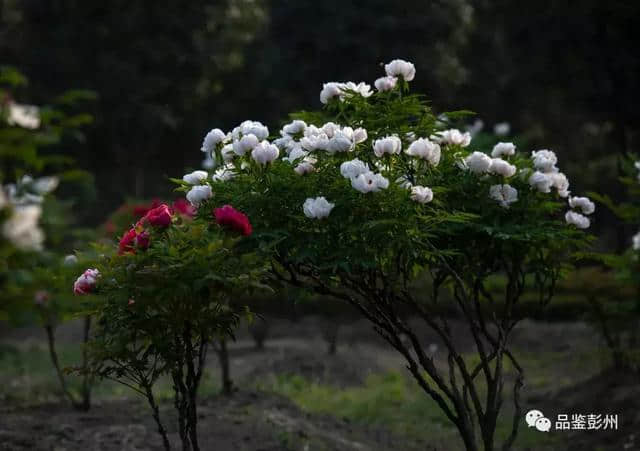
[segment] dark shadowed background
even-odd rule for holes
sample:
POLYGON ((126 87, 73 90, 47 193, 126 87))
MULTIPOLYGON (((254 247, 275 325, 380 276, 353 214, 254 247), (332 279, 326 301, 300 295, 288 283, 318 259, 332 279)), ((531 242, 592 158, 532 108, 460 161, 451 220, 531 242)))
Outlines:
MULTIPOLYGON (((199 147, 205 132, 214 127, 229 129, 246 118, 263 121, 274 133, 290 111, 320 107, 318 96, 323 82, 337 80, 372 81, 382 73, 380 64, 399 57, 414 62, 418 73, 413 87, 431 97, 436 111, 467 109, 475 111, 488 129, 505 120, 529 149, 548 148, 556 150, 576 192, 595 190, 623 199, 623 190, 617 181, 620 155, 636 149, 640 124, 637 105, 640 56, 637 46, 640 23, 640 2, 583 0, 575 2, 550 0, 515 2, 503 0, 397 1, 294 1, 241 0, 176 2, 172 1, 1 0, 0 5, 0 62, 23 71, 31 83, 15 95, 22 101, 41 105, 67 89, 90 89, 98 98, 85 106, 96 118, 82 140, 64 142, 62 150, 96 176, 97 198, 79 214, 86 225, 99 223, 127 197, 146 198, 168 196, 166 177, 182 175, 184 169, 200 167, 199 147)), ((601 208, 594 228, 606 248, 625 248, 630 235, 601 208)))

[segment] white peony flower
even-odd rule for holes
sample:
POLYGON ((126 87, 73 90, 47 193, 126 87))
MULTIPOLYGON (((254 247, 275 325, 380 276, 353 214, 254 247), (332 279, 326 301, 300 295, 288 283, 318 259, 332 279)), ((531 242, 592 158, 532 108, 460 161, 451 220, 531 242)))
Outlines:
MULTIPOLYGON (((320 128, 312 124, 313 125, 308 125, 308 126, 303 133, 305 137, 308 137, 317 136, 323 133, 327 134, 322 130, 322 127, 320 128)), ((330 124, 334 124, 332 123, 328 123, 324 125, 330 124)))
POLYGON ((510 204, 516 202, 518 199, 518 194, 517 190, 508 184, 504 184, 500 185, 494 185, 490 187, 489 194, 490 198, 499 202, 502 207, 508 208, 510 204))
POLYGON ((291 123, 287 124, 282 128, 281 133, 282 136, 292 136, 302 134, 308 125, 304 121, 300 120, 293 120, 291 123))
POLYGON ((531 187, 543 193, 549 193, 554 181, 552 179, 548 174, 543 173, 539 171, 535 171, 529 178, 528 182, 531 187))
MULTIPOLYGON (((366 129, 362 128, 357 128, 353 130, 352 135, 352 139, 355 144, 358 144, 363 142, 367 140, 368 136, 366 129)), ((342 131, 347 130, 351 130, 351 128, 349 127, 344 127, 346 128, 342 131)))
POLYGON ((191 190, 187 193, 186 198, 194 207, 198 207, 203 201, 208 199, 212 197, 212 191, 210 185, 199 185, 191 188, 191 190))
POLYGON ((300 143, 303 148, 309 151, 322 150, 326 150, 329 145, 329 139, 326 134, 322 133, 312 136, 306 136, 301 139, 300 143))
MULTIPOLYGON (((290 148, 298 144, 291 136, 284 134, 282 137, 275 139, 272 143, 278 147, 279 149, 284 151, 288 153, 291 149, 290 148)), ((282 135, 282 130, 281 133, 282 135)))
POLYGON ((350 138, 345 134, 341 131, 337 131, 333 137, 329 139, 328 144, 326 150, 330 152, 330 153, 345 152, 353 150, 354 144, 350 138))
POLYGON ((323 88, 320 93, 320 99, 321 103, 326 104, 334 97, 339 97, 342 93, 342 88, 341 90, 342 83, 334 82, 331 82, 323 84, 323 88))
POLYGON ((400 139, 396 136, 388 136, 374 141, 373 146, 374 152, 377 157, 381 157, 385 154, 396 154, 400 153, 402 144, 400 139))
POLYGON ((534 167, 538 170, 542 172, 549 172, 556 171, 555 165, 557 164, 557 158, 556 154, 552 151, 548 150, 540 150, 538 151, 532 151, 531 156, 533 163, 534 167))
POLYGON ((232 163, 227 163, 221 167, 216 170, 212 177, 212 181, 224 182, 230 180, 236 176, 235 167, 232 163))
POLYGON ((305 215, 309 218, 316 219, 321 219, 329 216, 330 212, 334 208, 335 204, 327 201, 325 197, 318 197, 314 198, 307 198, 303 205, 303 211, 305 215))
POLYGON ((409 147, 405 152, 406 154, 426 160, 433 166, 437 166, 439 163, 441 155, 441 150, 440 145, 425 138, 419 138, 411 143, 409 147))
POLYGON ((302 149, 302 147, 298 146, 291 150, 291 151, 288 156, 283 158, 283 160, 289 162, 289 163, 293 163, 297 160, 301 159, 305 157, 310 153, 302 149))
POLYGON ((321 132, 325 134, 329 138, 333 138, 337 132, 341 130, 341 126, 333 122, 327 122, 320 128, 321 132))
POLYGON ((26 251, 38 251, 42 250, 44 239, 44 232, 37 226, 43 209, 38 205, 27 205, 13 208, 12 215, 2 225, 2 235, 17 248, 26 251))
POLYGON ((436 141, 441 144, 454 145, 465 147, 469 146, 471 142, 471 136, 469 132, 462 133, 456 129, 450 129, 436 133, 436 135, 431 137, 436 141))
POLYGON ((32 129, 38 129, 41 123, 40 118, 39 110, 38 106, 18 104, 13 102, 9 102, 9 113, 7 117, 7 123, 10 125, 16 125, 23 128, 32 129))
POLYGON ((341 175, 345 178, 351 179, 365 173, 370 172, 370 170, 367 164, 358 159, 353 159, 355 160, 346 161, 342 163, 340 167, 340 171, 341 175))
POLYGON ((510 132, 510 124, 506 122, 501 122, 503 123, 498 123, 494 125, 494 133, 498 136, 504 136, 509 134, 510 132))
POLYGON ((587 215, 592 214, 595 210, 595 205, 589 198, 585 197, 569 197, 568 201, 569 207, 576 209, 581 209, 582 213, 587 215))
POLYGON ((491 165, 489 169, 492 173, 506 177, 510 177, 516 173, 517 167, 500 158, 493 158, 491 161, 491 165))
POLYGON ((433 192, 430 188, 421 186, 412 186, 411 189, 411 194, 410 196, 413 201, 423 204, 430 203, 433 199, 433 192))
POLYGON ((362 193, 376 192, 382 189, 388 188, 389 183, 388 179, 387 179, 380 174, 375 174, 370 171, 365 173, 361 174, 356 177, 351 178, 351 184, 353 188, 362 193))
POLYGON ((232 136, 234 140, 238 140, 243 136, 249 135, 253 135, 260 141, 265 140, 269 135, 269 129, 260 122, 256 121, 246 120, 237 127, 232 131, 232 136))
POLYGON ((183 181, 191 185, 199 185, 203 183, 207 180, 208 176, 208 172, 201 170, 197 170, 183 176, 183 181))
POLYGON ((397 86, 398 77, 386 76, 377 79, 374 83, 375 88, 380 92, 384 92, 392 90, 397 86))
POLYGON ((396 59, 385 65, 385 71, 388 77, 397 77, 402 76, 405 81, 411 81, 414 79, 416 70, 415 71, 415 66, 411 63, 400 59, 396 59))
POLYGON ((640 232, 639 232, 633 236, 632 239, 632 248, 637 251, 640 250, 640 232))
POLYGON ((226 135, 221 129, 215 128, 208 132, 203 141, 201 149, 202 152, 212 153, 216 149, 217 145, 221 143, 226 139, 226 135))
POLYGON ((482 152, 475 151, 464 159, 465 167, 470 171, 475 174, 482 174, 488 172, 492 164, 492 160, 489 156, 482 152))
POLYGON ((318 161, 312 157, 305 157, 293 170, 299 175, 304 175, 315 171, 315 167, 314 164, 318 161))
POLYGON ((566 222, 575 226, 580 229, 587 229, 590 225, 590 220, 585 216, 579 213, 570 210, 566 212, 565 217, 566 222))
POLYGON ((248 134, 243 136, 238 140, 234 140, 233 145, 233 150, 236 155, 242 156, 251 151, 260 143, 259 139, 256 135, 252 134, 248 134))
POLYGON ((221 150, 221 154, 224 161, 228 162, 232 161, 235 156, 235 154, 232 143, 231 143, 224 145, 221 150))
POLYGON ((263 166, 277 159, 279 155, 279 151, 278 147, 265 140, 260 143, 252 150, 251 155, 254 160, 259 164, 263 166))
POLYGON ((556 188, 558 192, 559 196, 565 198, 569 196, 569 182, 565 174, 561 172, 551 172, 546 175, 552 180, 552 187, 556 188))
POLYGON ((498 142, 493 148, 491 155, 492 157, 497 158, 505 156, 510 156, 515 154, 516 147, 513 143, 509 142, 498 142))
MULTIPOLYGON (((367 83, 363 82, 356 84, 353 82, 345 82, 341 87, 341 91, 343 94, 347 91, 354 91, 358 94, 365 98, 370 97, 373 93, 370 86, 367 83)), ((341 99, 343 99, 344 95, 341 95, 341 99)))

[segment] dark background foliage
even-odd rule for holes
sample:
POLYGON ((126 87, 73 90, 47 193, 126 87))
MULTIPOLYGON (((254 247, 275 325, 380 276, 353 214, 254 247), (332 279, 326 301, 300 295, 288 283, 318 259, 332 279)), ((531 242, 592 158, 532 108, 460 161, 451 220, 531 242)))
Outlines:
MULTIPOLYGON (((428 94, 437 111, 466 108, 477 112, 489 131, 498 122, 509 121, 513 133, 527 143, 526 151, 549 147, 557 152, 576 192, 599 191, 621 199, 624 191, 617 181, 620 155, 637 148, 640 123, 637 105, 640 56, 636 46, 640 22, 640 3, 635 1, 602 2, 598 0, 514 2, 505 0, 399 1, 300 1, 236 0, 173 2, 168 0, 91 2, 76 0, 0 0, 0 63, 17 67, 30 79, 30 85, 14 95, 19 101, 42 104, 67 89, 91 89, 99 96, 89 107, 96 120, 83 142, 67 143, 62 151, 76 158, 81 167, 95 173, 99 200, 88 207, 83 219, 89 224, 98 223, 128 196, 147 198, 169 196, 167 178, 200 165, 199 143, 207 130, 213 127, 228 129, 245 119, 261 120, 275 130, 292 110, 316 108, 322 83, 334 80, 372 81, 383 73, 380 64, 399 57, 415 62, 418 74, 412 88, 428 94)), ((612 248, 627 248, 630 231, 623 228, 603 209, 599 210, 594 231, 604 237, 603 243, 612 248)))

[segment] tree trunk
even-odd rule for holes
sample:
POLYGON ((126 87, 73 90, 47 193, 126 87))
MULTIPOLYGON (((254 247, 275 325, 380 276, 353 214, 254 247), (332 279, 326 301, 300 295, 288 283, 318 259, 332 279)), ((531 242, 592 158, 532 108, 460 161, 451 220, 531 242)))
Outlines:
POLYGON ((228 351, 227 345, 225 339, 219 339, 219 345, 217 348, 217 352, 221 371, 222 387, 222 394, 229 396, 233 393, 233 385, 232 381, 230 377, 230 367, 228 351))

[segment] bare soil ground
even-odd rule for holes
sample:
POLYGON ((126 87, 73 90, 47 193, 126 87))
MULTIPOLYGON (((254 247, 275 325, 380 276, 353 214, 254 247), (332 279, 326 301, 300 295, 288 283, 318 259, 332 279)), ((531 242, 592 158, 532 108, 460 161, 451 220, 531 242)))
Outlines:
MULTIPOLYGON (((230 347, 232 377, 240 390, 230 397, 204 396, 199 412, 199 424, 202 449, 223 451, 328 450, 430 450, 453 451, 460 448, 458 443, 435 440, 425 441, 394 432, 379 424, 368 425, 335 416, 304 411, 291 400, 273 393, 255 390, 256 383, 278 375, 299 375, 309 382, 342 388, 363 386, 368 375, 403 370, 403 360, 374 334, 366 322, 358 321, 343 325, 339 331, 337 355, 330 356, 326 354, 327 345, 322 339, 323 319, 306 318, 300 321, 271 320, 269 333, 264 350, 256 350, 250 336, 245 331, 230 347)), ((614 413, 620 416, 618 431, 553 431, 548 434, 564 434, 556 440, 516 446, 521 450, 640 450, 640 381, 638 377, 604 370, 607 361, 595 355, 605 355, 596 333, 585 323, 543 323, 524 320, 513 335, 514 347, 528 373, 528 384, 523 394, 524 409, 536 408, 551 416, 557 413, 614 413)), ((10 403, 0 406, 0 450, 53 450, 57 451, 104 450, 161 450, 161 444, 145 403, 132 396, 119 399, 98 399, 89 412, 75 412, 61 403, 10 403)), ((39 343, 38 331, 16 331, 3 341, 20 345, 39 343)), ((178 444, 171 404, 167 401, 162 404, 162 413, 177 450, 178 444)), ((437 359, 445 358, 435 337, 424 329, 421 339, 437 359)), ((460 348, 473 352, 468 335, 461 324, 454 323, 460 348)), ((77 331, 73 326, 59 330, 60 342, 76 340, 77 331)), ((211 373, 217 375, 217 362, 212 354, 209 364, 211 373)), ((0 395, 12 388, 0 386, 0 395)), ((432 425, 424 424, 427 432, 432 425)))

